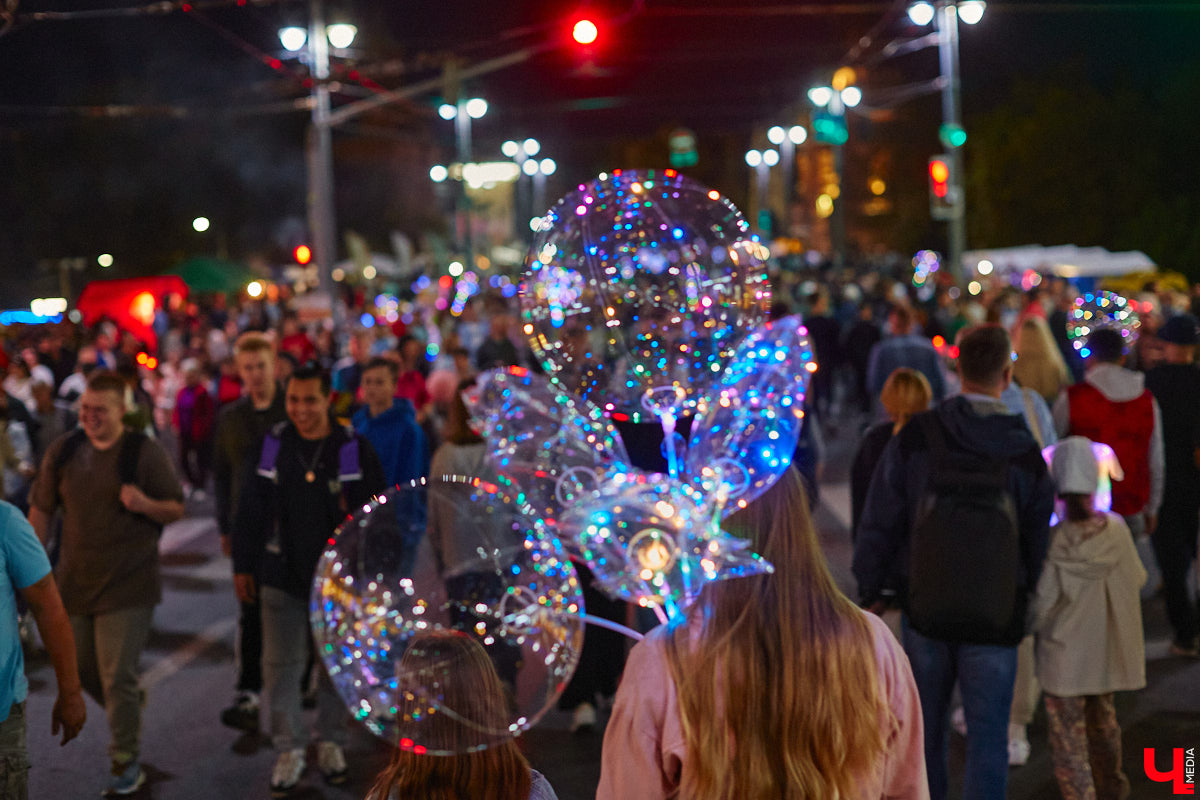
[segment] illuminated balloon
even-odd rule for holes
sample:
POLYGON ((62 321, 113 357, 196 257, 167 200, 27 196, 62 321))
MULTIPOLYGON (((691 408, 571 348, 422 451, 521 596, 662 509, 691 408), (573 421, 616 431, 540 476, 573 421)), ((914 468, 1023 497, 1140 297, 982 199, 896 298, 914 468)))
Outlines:
POLYGON ((1136 341, 1141 323, 1139 315, 1125 297, 1108 291, 1086 292, 1074 301, 1074 305, 1067 313, 1067 333, 1073 347, 1083 359, 1088 358, 1092 354, 1088 344, 1091 333, 1102 328, 1111 328, 1120 332, 1128 347, 1136 341))
POLYGON ((524 732, 552 706, 573 673, 582 644, 583 602, 578 580, 558 541, 528 506, 488 481, 458 477, 423 486, 393 488, 343 523, 317 565, 310 605, 314 641, 333 683, 355 718, 392 744, 418 753, 451 754, 478 750, 524 732))
POLYGON ((804 404, 808 380, 817 367, 807 333, 799 317, 792 316, 766 323, 753 331, 743 342, 719 382, 702 401, 692 427, 689 446, 683 459, 689 476, 698 490, 706 494, 715 492, 725 515, 743 506, 766 490, 790 466, 804 419, 804 404))
POLYGON ((627 471, 629 460, 618 432, 609 420, 591 403, 569 395, 560 387, 520 366, 485 372, 477 381, 477 387, 465 400, 479 420, 480 430, 490 445, 489 461, 500 483, 520 488, 524 499, 544 518, 556 519, 562 507, 592 499, 606 471, 627 471))
POLYGON ((764 262, 768 254, 730 200, 670 170, 617 171, 576 187, 542 217, 526 265, 521 299, 526 333, 548 372, 571 392, 607 410, 639 414, 645 408, 677 414, 695 407, 700 396, 719 378, 745 334, 763 320, 771 302, 764 262))
POLYGON ((576 504, 563 511, 564 526, 574 532, 575 543, 595 575, 599 587, 612 597, 633 601, 643 606, 661 608, 667 618, 675 618, 697 598, 705 584, 712 581, 773 572, 772 564, 748 550, 749 542, 721 531, 718 516, 702 494, 667 476, 617 473, 602 482, 591 505, 576 504))

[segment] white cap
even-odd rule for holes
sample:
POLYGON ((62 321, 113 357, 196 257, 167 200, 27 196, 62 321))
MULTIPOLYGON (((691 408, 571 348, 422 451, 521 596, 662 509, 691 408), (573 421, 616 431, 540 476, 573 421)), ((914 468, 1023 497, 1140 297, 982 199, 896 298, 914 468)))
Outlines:
MULTIPOLYGON (((1097 456, 1092 441, 1083 436, 1070 436, 1061 440, 1055 444, 1050 466, 1051 475, 1055 482, 1058 494, 1095 494, 1099 488, 1100 470, 1097 456)), ((1112 475, 1120 480, 1120 475, 1112 475)))

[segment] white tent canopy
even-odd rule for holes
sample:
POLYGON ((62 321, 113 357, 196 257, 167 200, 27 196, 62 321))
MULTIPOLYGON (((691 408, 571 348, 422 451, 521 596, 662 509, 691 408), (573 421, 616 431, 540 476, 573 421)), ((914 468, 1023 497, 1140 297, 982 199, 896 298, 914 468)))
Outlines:
POLYGON ((1073 245, 1050 246, 1031 245, 1017 247, 966 251, 962 257, 967 270, 975 271, 982 260, 990 261, 997 273, 1030 270, 1066 278, 1119 276, 1135 272, 1156 270, 1156 264, 1141 251, 1111 252, 1101 247, 1080 247, 1073 245))

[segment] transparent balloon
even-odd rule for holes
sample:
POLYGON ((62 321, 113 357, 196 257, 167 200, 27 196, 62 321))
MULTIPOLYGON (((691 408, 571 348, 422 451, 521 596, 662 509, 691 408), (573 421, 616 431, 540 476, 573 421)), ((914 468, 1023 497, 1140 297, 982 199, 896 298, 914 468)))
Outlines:
POLYGON ((1141 323, 1140 317, 1130 302, 1123 296, 1107 291, 1087 292, 1076 298, 1072 307, 1067 313, 1067 334, 1072 346, 1083 359, 1091 357, 1091 350, 1088 345, 1090 336, 1094 331, 1104 328, 1114 329, 1120 332, 1127 346, 1131 346, 1137 339, 1141 323))
POLYGON ((526 505, 490 481, 449 475, 426 486, 395 487, 358 511, 340 527, 317 565, 309 611, 316 645, 334 685, 355 718, 395 746, 418 753, 450 755, 476 751, 522 733, 552 707, 574 671, 582 645, 583 601, 579 581, 558 540, 526 505))
POLYGON ((764 319, 771 302, 765 267, 767 248, 752 235, 743 216, 726 197, 670 170, 617 171, 576 187, 542 217, 526 265, 521 300, 527 335, 547 370, 569 391, 607 410, 639 415, 647 408, 676 415, 695 407, 700 395, 715 382, 743 337, 764 319))

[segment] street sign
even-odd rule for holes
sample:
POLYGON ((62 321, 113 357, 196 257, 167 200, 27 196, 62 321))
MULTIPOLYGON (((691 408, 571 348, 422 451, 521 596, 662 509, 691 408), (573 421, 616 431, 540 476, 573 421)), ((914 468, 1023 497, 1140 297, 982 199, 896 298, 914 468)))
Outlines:
POLYGON ((843 145, 848 141, 848 130, 844 116, 834 114, 824 111, 818 111, 813 114, 812 120, 813 134, 814 140, 822 144, 843 145))

